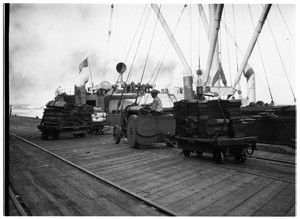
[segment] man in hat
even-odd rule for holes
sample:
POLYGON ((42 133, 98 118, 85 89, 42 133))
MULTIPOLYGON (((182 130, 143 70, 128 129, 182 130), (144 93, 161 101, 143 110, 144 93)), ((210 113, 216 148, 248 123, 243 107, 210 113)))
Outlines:
POLYGON ((158 96, 159 91, 155 89, 152 89, 151 91, 151 95, 153 99, 153 103, 152 101, 150 112, 157 112, 162 113, 163 109, 162 103, 159 97, 158 96))

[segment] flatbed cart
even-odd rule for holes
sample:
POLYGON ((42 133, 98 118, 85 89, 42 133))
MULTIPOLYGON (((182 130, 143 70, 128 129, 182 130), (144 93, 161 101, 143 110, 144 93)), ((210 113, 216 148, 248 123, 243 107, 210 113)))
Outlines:
POLYGON ((213 157, 216 163, 221 164, 224 162, 224 157, 234 156, 236 161, 242 163, 246 161, 247 157, 247 153, 252 154, 256 148, 257 137, 251 137, 229 138, 201 138, 179 137, 175 137, 178 142, 178 146, 181 150, 182 148, 182 152, 186 157, 190 156, 190 153, 193 152, 197 153, 198 156, 202 156, 203 152, 209 153, 213 154, 213 157), (248 148, 252 149, 251 153, 248 152, 248 148))
POLYGON ((43 125, 38 125, 38 129, 42 132, 41 135, 41 139, 44 140, 48 140, 49 136, 51 136, 54 140, 58 140, 60 138, 60 134, 62 133, 66 133, 72 135, 76 138, 79 137, 83 137, 89 132, 90 128, 90 126, 61 126, 43 125))

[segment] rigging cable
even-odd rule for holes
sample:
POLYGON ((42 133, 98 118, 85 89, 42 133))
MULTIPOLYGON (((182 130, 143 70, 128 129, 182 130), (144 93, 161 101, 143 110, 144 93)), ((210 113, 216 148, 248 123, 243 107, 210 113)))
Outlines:
MULTIPOLYGON (((161 62, 163 62, 166 55, 171 44, 172 43, 168 42, 165 48, 163 53, 160 58, 158 63, 155 68, 148 83, 150 84, 150 83, 152 79, 155 74, 156 71, 159 67, 161 62)), ((176 31, 180 21, 182 17, 184 11, 187 6, 186 4, 185 4, 182 10, 178 20, 174 29, 173 33, 175 34, 176 31)), ((155 79, 153 82, 154 84, 155 79)))
POLYGON ((143 11, 142 15, 136 30, 130 46, 128 52, 124 61, 125 64, 126 62, 132 47, 135 40, 135 38, 139 29, 142 19, 146 10, 147 4, 146 4, 143 11))
POLYGON ((198 43, 199 41, 198 48, 198 53, 199 51, 198 60, 198 68, 199 70, 201 66, 200 63, 200 40, 201 42, 200 38, 201 34, 200 28, 201 30, 201 23, 200 18, 198 19, 199 23, 199 32, 198 43))
MULTIPOLYGON (((257 40, 257 44, 260 56, 260 57, 262 64, 264 72, 268 87, 269 92, 271 99, 271 103, 274 103, 274 101, 270 87, 269 81, 267 75, 265 66, 262 55, 260 47, 259 40, 257 40)), ((252 13, 251 10, 249 3, 248 6, 249 11, 251 19, 251 20, 253 27, 254 31, 255 29, 252 13)))
POLYGON ((280 53, 279 50, 277 43, 272 30, 271 27, 271 26, 268 19, 267 20, 267 21, 269 28, 271 32, 272 37, 274 41, 276 48, 278 54, 282 65, 284 71, 289 85, 291 91, 294 99, 295 104, 296 102, 296 98, 293 90, 291 86, 289 78, 287 74, 286 69, 285 67, 280 53))
MULTIPOLYGON (((153 31, 150 43, 148 50, 148 51, 145 63, 142 74, 140 81, 141 84, 144 76, 144 75, 147 63, 149 57, 150 49, 151 49, 154 37, 154 35, 156 28, 159 18, 157 17, 153 31)), ((160 12, 161 6, 160 4, 159 10, 160 12)))
MULTIPOLYGON (((164 50, 164 51, 161 56, 158 63, 155 68, 149 80, 148 84, 152 84, 150 83, 151 81, 154 76, 153 84, 154 84, 161 68, 163 62, 170 46, 171 44, 172 43, 168 42, 164 50), (156 75, 154 78, 155 73, 156 73, 156 75), (156 72, 157 71, 157 74, 156 72)), ((178 20, 174 28, 173 33, 175 34, 176 31, 183 14, 184 11, 187 6, 186 4, 184 5, 178 20)), ((144 102, 146 103, 148 99, 149 96, 149 94, 144 102)))
MULTIPOLYGON (((279 29, 282 30, 281 23, 279 19, 279 18, 278 14, 276 10, 274 10, 274 11, 276 15, 277 20, 279 25, 279 29)), ((290 52, 288 51, 287 52, 290 58, 289 60, 294 62, 293 63, 294 65, 295 61, 293 57, 292 57, 290 52)), ((289 45, 288 47, 287 42, 288 41, 284 40, 286 48, 288 49, 286 50, 289 50, 289 45)), ((283 31, 280 31, 283 39, 285 39, 285 37, 283 31)), ((283 16, 282 19, 284 20, 283 16)))
POLYGON ((279 13, 280 11, 280 14, 284 22, 287 29, 294 44, 295 46, 295 42, 292 34, 291 33, 289 28, 287 24, 281 11, 278 5, 278 4, 275 5, 277 6, 279 13))
MULTIPOLYGON (((133 60, 131 64, 130 69, 125 82, 125 85, 127 84, 129 79, 131 75, 131 73, 135 59, 136 59, 136 57, 141 41, 146 25, 144 25, 137 47, 133 60)), ((126 87, 126 85, 123 90, 121 96, 120 101, 119 99, 117 110, 118 110, 121 103, 122 98, 126 87)), ((146 18, 145 24, 147 23, 149 16, 151 8, 150 6, 147 17, 146 18)), ((122 110, 124 102, 124 100, 121 108, 122 110)))
POLYGON ((108 53, 110 41, 111 31, 113 11, 114 6, 115 5, 111 4, 111 9, 109 23, 108 39, 108 40, 106 48, 105 59, 103 73, 103 77, 105 80, 107 68, 108 57, 108 53))
MULTIPOLYGON (((232 86, 232 82, 231 67, 230 57, 229 50, 228 39, 228 35, 225 27, 226 43, 227 49, 227 53, 229 65, 230 80, 231 87, 232 86)), ((227 23, 226 20, 226 15, 225 11, 227 10, 224 10, 224 14, 225 24, 227 23)))
POLYGON ((233 13, 234 28, 234 35, 235 41, 234 39, 235 43, 235 53, 236 57, 237 71, 238 73, 238 60, 237 49, 237 45, 236 38, 237 40, 236 34, 236 30, 235 15, 234 6, 232 3, 232 8, 233 12, 232 15, 233 13))
MULTIPOLYGON (((142 83, 146 67, 150 52, 150 48, 151 49, 154 37, 154 35, 156 28, 159 18, 158 15, 154 26, 154 27, 150 43, 148 50, 146 59, 143 70, 142 75, 140 80, 140 84, 142 83)), ((135 101, 136 104, 138 98, 138 94, 135 101)), ((159 10, 160 12, 161 6, 160 4, 159 10)))
POLYGON ((191 68, 193 66, 192 63, 192 21, 191 23, 192 17, 191 5, 190 3, 189 10, 190 25, 190 64, 191 68))

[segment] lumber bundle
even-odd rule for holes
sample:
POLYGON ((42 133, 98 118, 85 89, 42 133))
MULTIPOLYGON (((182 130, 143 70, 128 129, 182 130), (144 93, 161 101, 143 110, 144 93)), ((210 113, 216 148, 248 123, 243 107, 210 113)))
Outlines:
POLYGON ((92 118, 91 116, 94 112, 94 110, 92 106, 86 105, 80 106, 66 102, 67 101, 58 101, 52 100, 47 103, 44 112, 42 120, 42 123, 45 125, 61 126, 65 127, 72 126, 90 126, 92 122, 92 118))
POLYGON ((241 120, 242 116, 240 108, 241 106, 241 101, 237 100, 211 100, 207 101, 193 100, 182 100, 174 103, 173 114, 176 120, 176 134, 181 137, 196 137, 201 138, 224 137, 228 138, 240 137, 244 136, 243 128, 241 120))

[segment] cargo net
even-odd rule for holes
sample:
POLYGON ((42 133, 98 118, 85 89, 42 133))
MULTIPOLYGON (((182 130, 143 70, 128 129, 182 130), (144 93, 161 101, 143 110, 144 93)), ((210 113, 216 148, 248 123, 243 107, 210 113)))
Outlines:
POLYGON ((227 138, 233 138, 244 137, 244 131, 242 121, 241 104, 241 100, 222 100, 210 100, 206 101, 196 100, 182 100, 174 103, 173 114, 176 121, 176 135, 180 137, 214 138, 218 137, 227 138))

